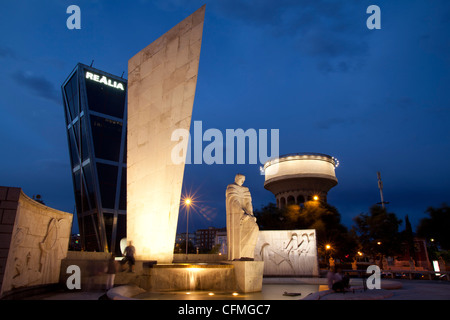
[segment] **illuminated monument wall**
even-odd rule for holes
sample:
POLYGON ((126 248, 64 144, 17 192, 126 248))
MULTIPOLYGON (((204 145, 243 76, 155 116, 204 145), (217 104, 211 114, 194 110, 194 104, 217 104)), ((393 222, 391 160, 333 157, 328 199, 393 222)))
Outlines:
POLYGON ((126 80, 82 64, 78 64, 63 84, 62 89, 69 149, 78 221, 83 249, 87 251, 106 251, 120 253, 120 239, 126 236, 126 106, 127 84, 126 80))
POLYGON ((129 60, 128 69, 128 146, 127 169, 127 240, 131 240, 136 248, 137 260, 156 260, 160 263, 172 263, 184 170, 184 163, 174 164, 171 158, 172 149, 180 142, 171 140, 172 133, 176 128, 189 130, 195 93, 202 37, 205 6, 203 6, 129 60))

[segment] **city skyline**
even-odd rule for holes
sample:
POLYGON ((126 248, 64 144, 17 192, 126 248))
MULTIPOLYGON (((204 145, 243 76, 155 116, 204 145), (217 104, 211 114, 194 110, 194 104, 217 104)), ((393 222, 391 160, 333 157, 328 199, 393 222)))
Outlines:
MULTIPOLYGON (((377 171, 381 172, 387 209, 402 219, 408 214, 414 230, 428 206, 437 207, 450 200, 450 170, 447 163, 450 153, 450 133, 447 127, 450 119, 450 100, 447 91, 450 75, 450 44, 448 36, 450 5, 444 1, 436 1, 433 7, 423 1, 412 2, 362 1, 355 4, 342 1, 265 1, 253 6, 249 1, 136 1, 124 4, 81 1, 81 30, 69 30, 66 26, 68 2, 52 1, 28 4, 6 3, 1 14, 0 27, 7 32, 0 47, 0 58, 4 70, 0 78, 3 97, 0 109, 0 128, 2 156, 1 185, 21 187, 29 197, 40 193, 47 206, 73 213, 74 205, 69 156, 60 86, 79 61, 115 75, 127 77, 127 60, 206 2, 206 13, 197 87, 191 123, 202 121, 203 129, 215 128, 224 133, 226 129, 279 129, 280 155, 299 152, 317 152, 336 157, 341 163, 335 172, 339 183, 328 193, 328 202, 339 210, 344 224, 351 227, 353 217, 368 210, 371 205, 381 201, 377 181, 377 171), (366 27, 367 7, 376 3, 381 9, 381 30, 370 30, 366 27)), ((246 175, 245 185, 250 188, 255 210, 275 200, 273 194, 263 188, 264 176, 260 175, 260 164, 230 165, 188 164, 185 169, 184 193, 196 193, 198 211, 190 210, 191 230, 225 226, 225 190, 237 172, 246 175)), ((180 210, 179 233, 185 228, 184 211, 180 210)))

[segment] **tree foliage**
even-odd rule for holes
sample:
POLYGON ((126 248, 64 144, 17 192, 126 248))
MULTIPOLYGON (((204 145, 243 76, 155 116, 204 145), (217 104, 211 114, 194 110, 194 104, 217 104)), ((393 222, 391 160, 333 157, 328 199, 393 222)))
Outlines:
POLYGON ((354 218, 355 226, 355 230, 359 237, 359 241, 361 246, 361 250, 367 255, 374 257, 372 258, 387 256, 396 256, 402 253, 401 243, 403 239, 398 229, 402 221, 396 217, 395 213, 388 213, 387 210, 377 205, 375 205, 370 208, 369 214, 362 213, 354 218))
POLYGON ((415 260, 416 260, 416 255, 414 246, 414 235, 410 221, 408 215, 406 215, 405 218, 405 229, 401 234, 402 243, 405 245, 408 252, 409 256, 415 260))
POLYGON ((440 208, 429 207, 426 212, 430 216, 421 220, 417 228, 417 235, 424 238, 429 239, 434 239, 437 244, 444 250, 450 250, 450 208, 447 204, 442 204, 440 208))

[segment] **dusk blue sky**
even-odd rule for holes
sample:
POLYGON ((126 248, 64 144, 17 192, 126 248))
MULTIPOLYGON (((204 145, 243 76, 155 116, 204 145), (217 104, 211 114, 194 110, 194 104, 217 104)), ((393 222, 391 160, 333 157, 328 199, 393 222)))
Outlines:
MULTIPOLYGON (((450 203, 450 2, 445 0, 397 1, 251 0, 69 1, 4 1, 0 13, 0 61, 2 69, 0 76, 0 185, 21 187, 27 195, 41 194, 47 205, 68 212, 74 212, 74 198, 60 86, 78 62, 87 64, 116 75, 127 74, 127 63, 130 58, 205 3, 206 9, 200 65, 192 121, 202 121, 204 129, 280 129, 280 153, 317 152, 332 155, 341 161, 336 173, 339 184, 328 193, 328 202, 337 207, 345 224, 351 228, 353 218, 380 200, 376 172, 381 172, 388 209, 402 219, 408 214, 415 228, 429 206, 439 207, 443 202, 450 203), (68 30, 66 8, 74 3, 81 8, 81 30, 68 30), (366 8, 372 4, 381 7, 381 30, 368 30, 366 8)), ((259 172, 259 165, 186 165, 184 189, 196 191, 198 211, 192 213, 190 229, 225 226, 225 189, 239 171, 247 176, 245 184, 250 188, 255 209, 274 201, 274 196, 263 187, 264 179, 259 172)), ((185 230, 185 216, 181 211, 178 230, 185 230)))

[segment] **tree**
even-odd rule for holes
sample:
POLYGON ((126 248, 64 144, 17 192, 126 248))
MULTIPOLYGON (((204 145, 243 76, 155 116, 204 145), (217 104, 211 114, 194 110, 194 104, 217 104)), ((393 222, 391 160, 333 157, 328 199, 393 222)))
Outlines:
POLYGON ((444 203, 438 208, 429 207, 426 211, 430 217, 421 219, 421 220, 417 228, 417 232, 418 236, 423 237, 427 239, 433 239, 442 249, 446 250, 450 250, 450 207, 444 203))
POLYGON ((217 244, 213 246, 209 253, 212 254, 218 254, 220 253, 221 245, 222 244, 217 244))
MULTIPOLYGON (((175 253, 182 253, 180 254, 186 253, 186 240, 184 240, 180 243, 175 245, 174 252, 175 253)), ((188 244, 188 253, 196 253, 196 249, 192 241, 189 241, 188 244)))
POLYGON ((260 230, 284 230, 284 224, 283 222, 284 218, 282 210, 278 209, 274 203, 270 203, 259 210, 254 210, 254 214, 257 219, 258 227, 259 225, 260 230))
POLYGON ((405 218, 405 229, 402 233, 401 236, 404 244, 406 245, 409 255, 412 259, 416 260, 416 256, 414 246, 414 235, 412 229, 411 223, 410 223, 408 215, 406 215, 405 218))
POLYGON ((401 236, 398 230, 402 221, 398 219, 394 213, 388 213, 386 209, 374 204, 370 209, 370 213, 368 214, 363 213, 357 216, 353 219, 356 225, 354 228, 359 237, 360 244, 364 253, 372 257, 375 260, 378 256, 381 264, 383 256, 396 256, 401 254, 401 236))

